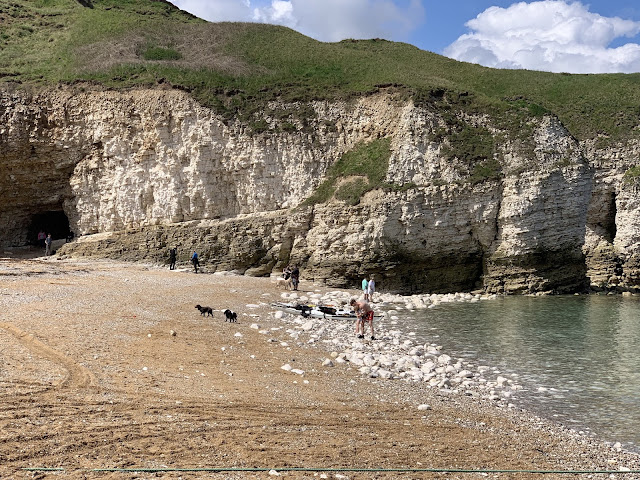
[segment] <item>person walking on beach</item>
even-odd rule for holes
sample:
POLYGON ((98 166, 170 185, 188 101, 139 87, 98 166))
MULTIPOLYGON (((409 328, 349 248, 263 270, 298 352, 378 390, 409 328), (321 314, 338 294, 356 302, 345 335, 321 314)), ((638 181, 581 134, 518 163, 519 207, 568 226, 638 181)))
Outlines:
POLYGON ((369 304, 365 301, 357 301, 355 298, 350 300, 350 306, 353 307, 357 317, 356 322, 355 335, 360 339, 364 338, 365 322, 368 322, 370 326, 371 336, 371 340, 375 340, 373 324, 374 312, 369 304))
POLYGON ((51 255, 51 249, 52 239, 51 234, 48 234, 45 240, 45 255, 47 256, 51 255))
POLYGON ((300 273, 297 265, 294 265, 292 270, 291 273, 291 277, 293 289, 295 291, 299 290, 298 289, 300 273))
POLYGON ((367 301, 369 300, 368 293, 368 283, 366 279, 366 278, 362 280, 362 289, 364 297, 364 300, 367 301))
POLYGON ((368 300, 369 302, 373 302, 373 295, 375 291, 375 283, 374 278, 372 275, 367 285, 368 300))
POLYGON ((175 268, 176 261, 177 257, 177 250, 175 247, 170 249, 170 270, 174 270, 175 268))
POLYGON ((199 258, 197 253, 195 250, 191 258, 191 261, 194 267, 195 273, 198 273, 199 262, 199 258))

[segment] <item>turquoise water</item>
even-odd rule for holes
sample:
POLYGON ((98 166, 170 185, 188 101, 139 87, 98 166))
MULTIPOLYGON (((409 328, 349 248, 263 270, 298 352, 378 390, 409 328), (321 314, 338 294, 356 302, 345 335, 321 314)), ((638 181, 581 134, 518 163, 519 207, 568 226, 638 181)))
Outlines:
POLYGON ((475 364, 497 367, 503 376, 513 379, 525 389, 511 402, 576 430, 595 433, 602 440, 619 442, 631 450, 640 451, 640 300, 634 297, 606 296, 558 296, 554 297, 508 297, 474 303, 444 304, 432 309, 401 313, 401 319, 407 329, 414 331, 421 340, 442 345, 444 352, 455 358, 462 358, 475 364), (538 392, 539 387, 544 387, 548 391, 538 392))

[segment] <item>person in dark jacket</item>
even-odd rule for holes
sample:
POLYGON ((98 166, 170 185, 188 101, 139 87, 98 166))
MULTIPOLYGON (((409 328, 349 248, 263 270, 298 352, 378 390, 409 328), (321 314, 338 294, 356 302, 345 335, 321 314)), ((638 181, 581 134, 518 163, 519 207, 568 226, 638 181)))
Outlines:
POLYGON ((194 252, 191 258, 191 261, 194 267, 195 273, 199 272, 198 271, 199 263, 199 258, 197 252, 194 251, 194 252))
POLYGON ((177 250, 175 247, 170 249, 170 270, 174 270, 177 258, 177 250))
POLYGON ((300 273, 297 265, 294 265, 292 270, 291 273, 291 278, 292 282, 293 290, 297 291, 298 290, 299 280, 300 273))

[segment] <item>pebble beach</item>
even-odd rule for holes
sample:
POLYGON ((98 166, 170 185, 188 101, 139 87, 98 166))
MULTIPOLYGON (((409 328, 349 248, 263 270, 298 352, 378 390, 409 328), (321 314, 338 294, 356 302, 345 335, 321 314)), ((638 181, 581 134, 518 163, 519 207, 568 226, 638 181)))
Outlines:
MULTIPOLYGON (((319 318, 307 318, 278 311, 273 316, 292 325, 286 332, 297 341, 303 340, 308 344, 321 343, 320 347, 330 350, 330 357, 324 361, 324 366, 347 365, 356 369, 360 374, 373 378, 404 381, 416 383, 425 382, 431 387, 453 393, 495 401, 500 406, 514 407, 508 400, 522 388, 516 382, 499 374, 491 375, 496 370, 486 365, 475 365, 449 356, 438 343, 418 344, 411 338, 416 333, 403 331, 400 317, 403 311, 438 307, 445 308, 448 303, 488 301, 495 299, 495 295, 474 295, 466 293, 443 295, 426 295, 404 296, 385 294, 377 295, 372 305, 380 316, 376 319, 375 326, 378 337, 374 340, 360 339, 355 336, 352 322, 343 319, 319 318)), ((299 295, 295 292, 281 294, 283 300, 292 303, 327 305, 346 307, 352 297, 349 291, 333 291, 323 294, 299 295)), ((427 405, 420 405, 424 410, 427 405)))
POLYGON ((439 478, 574 478, 579 473, 586 478, 640 478, 638 456, 590 435, 578 433, 520 410, 510 400, 525 393, 513 379, 502 377, 489 365, 473 365, 451 357, 438 343, 419 344, 402 327, 402 313, 408 309, 445 308, 449 302, 492 301, 491 297, 466 294, 404 297, 376 294, 376 340, 355 338, 352 321, 302 317, 273 308, 276 301, 342 305, 361 294, 358 290, 334 290, 302 280, 299 293, 279 289, 274 279, 245 277, 228 272, 196 275, 184 268, 172 272, 162 266, 52 257, 23 259, 7 257, 0 259, 0 385, 5 414, 0 417, 2 478, 243 478, 399 478, 439 478), (238 313, 238 323, 226 322, 222 313, 227 307, 238 313), (203 317, 195 308, 196 304, 212 306, 213 317, 203 317), (57 474, 37 467, 58 468, 57 474))

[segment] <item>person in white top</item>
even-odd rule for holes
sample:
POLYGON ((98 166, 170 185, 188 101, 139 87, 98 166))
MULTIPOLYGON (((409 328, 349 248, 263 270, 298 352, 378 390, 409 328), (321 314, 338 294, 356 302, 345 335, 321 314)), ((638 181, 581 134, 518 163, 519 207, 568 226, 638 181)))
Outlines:
POLYGON ((375 291, 375 282, 373 276, 372 276, 368 282, 367 286, 368 300, 373 303, 373 295, 375 291))

